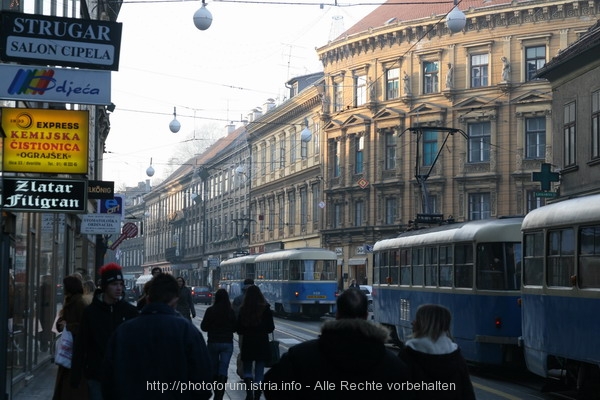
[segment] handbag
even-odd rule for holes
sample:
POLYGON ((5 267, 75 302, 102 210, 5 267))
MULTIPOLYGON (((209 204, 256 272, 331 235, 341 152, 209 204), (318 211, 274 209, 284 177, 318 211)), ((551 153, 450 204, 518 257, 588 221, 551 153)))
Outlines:
POLYGON ((265 362, 265 366, 267 367, 271 367, 275 365, 280 359, 280 351, 279 346, 280 342, 277 340, 275 340, 274 333, 270 333, 272 334, 272 338, 269 342, 270 358, 265 362))
POLYGON ((66 368, 70 369, 71 365, 73 346, 73 338, 72 333, 65 328, 56 343, 55 363, 66 368))

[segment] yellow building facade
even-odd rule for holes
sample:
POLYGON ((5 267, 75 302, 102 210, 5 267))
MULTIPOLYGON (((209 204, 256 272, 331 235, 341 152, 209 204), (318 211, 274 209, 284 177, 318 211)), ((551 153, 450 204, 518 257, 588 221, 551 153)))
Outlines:
MULTIPOLYGON (((337 251, 341 260, 341 275, 347 284, 353 278, 364 284, 371 283, 371 246, 378 240, 395 236, 406 229, 448 220, 462 221, 523 214, 544 204, 544 195, 540 195, 540 182, 532 181, 532 173, 553 160, 551 99, 553 91, 546 80, 533 79, 535 71, 576 40, 597 20, 599 1, 464 1, 458 6, 466 14, 467 24, 461 32, 451 33, 445 25, 445 17, 453 5, 424 1, 418 5, 389 2, 379 7, 338 38, 317 50, 324 67, 325 79, 319 118, 322 124, 323 174, 325 219, 321 230, 322 246, 337 251)), ((561 166, 553 165, 552 170, 560 170, 561 166)))

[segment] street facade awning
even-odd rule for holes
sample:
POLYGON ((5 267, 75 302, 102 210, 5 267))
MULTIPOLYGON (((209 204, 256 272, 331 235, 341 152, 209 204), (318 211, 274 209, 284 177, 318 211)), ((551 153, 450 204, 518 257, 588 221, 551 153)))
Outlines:
POLYGON ((366 265, 367 261, 367 258, 365 257, 360 257, 358 258, 350 258, 348 264, 352 266, 353 265, 366 265))

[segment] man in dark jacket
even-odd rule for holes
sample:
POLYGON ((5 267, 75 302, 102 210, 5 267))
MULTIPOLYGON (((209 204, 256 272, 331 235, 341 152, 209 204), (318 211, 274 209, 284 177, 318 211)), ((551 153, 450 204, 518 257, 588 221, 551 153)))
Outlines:
POLYGON ((121 267, 115 263, 109 263, 100 268, 99 272, 101 277, 100 287, 93 299, 91 304, 84 309, 79 333, 74 343, 71 378, 71 385, 76 387, 81 380, 82 374, 87 378, 89 388, 90 400, 103 400, 101 392, 102 368, 106 345, 113 331, 124 321, 137 316, 138 312, 134 306, 122 299, 124 291, 124 281, 121 267))
POLYGON ((407 383, 409 377, 406 365, 393 353, 385 347, 389 332, 383 327, 368 321, 368 301, 364 293, 357 289, 348 289, 338 297, 336 320, 324 322, 319 338, 292 347, 281 358, 280 362, 271 368, 265 375, 264 390, 266 399, 328 399, 411 399, 414 395, 402 385, 407 383))
POLYGON ((103 388, 104 398, 112 400, 195 399, 201 400, 210 398, 212 375, 207 347, 200 331, 188 320, 182 317, 174 310, 179 294, 179 287, 175 279, 170 274, 161 274, 153 278, 149 291, 149 303, 143 309, 140 316, 119 326, 109 341, 105 361, 106 373, 103 388))

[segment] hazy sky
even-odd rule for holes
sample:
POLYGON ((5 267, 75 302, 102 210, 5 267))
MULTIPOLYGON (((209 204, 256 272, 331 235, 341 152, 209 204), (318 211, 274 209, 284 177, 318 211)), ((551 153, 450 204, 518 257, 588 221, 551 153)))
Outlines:
POLYGON ((114 180, 117 188, 122 185, 133 186, 148 178, 145 172, 151 159, 156 172, 152 184, 165 177, 166 163, 186 139, 195 138, 198 143, 208 135, 225 135, 225 125, 231 122, 237 125, 253 108, 263 105, 270 97, 280 104, 288 93, 284 85, 287 80, 297 76, 322 71, 315 49, 328 43, 330 36, 349 28, 373 9, 375 5, 338 6, 300 5, 296 2, 287 4, 207 2, 207 7, 213 16, 213 24, 207 31, 200 31, 193 25, 193 13, 202 6, 200 1, 170 2, 129 2, 125 0, 118 19, 123 25, 119 71, 112 73, 112 101, 117 106, 111 117, 111 128, 104 157, 104 180, 114 180), (168 129, 175 106, 182 128, 176 135, 168 129))

